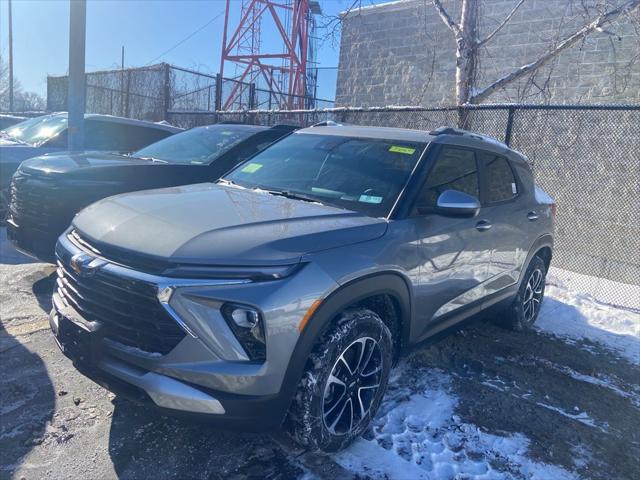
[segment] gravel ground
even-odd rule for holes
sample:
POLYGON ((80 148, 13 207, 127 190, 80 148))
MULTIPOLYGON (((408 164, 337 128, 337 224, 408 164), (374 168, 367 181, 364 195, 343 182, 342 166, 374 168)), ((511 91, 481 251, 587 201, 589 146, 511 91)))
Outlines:
POLYGON ((432 344, 418 347, 396 370, 391 388, 371 431, 343 455, 328 457, 309 454, 292 446, 282 434, 262 435, 228 432, 162 417, 116 397, 77 373, 56 346, 48 329, 47 315, 53 283, 53 267, 31 262, 12 251, 0 236, 0 428, 0 478, 266 478, 364 478, 380 476, 400 478, 557 478, 632 479, 640 472, 640 367, 593 342, 571 341, 534 331, 516 335, 480 320, 432 344), (439 392, 451 401, 440 404, 444 417, 436 425, 426 413, 421 422, 410 422, 423 407, 431 413, 439 408, 433 392, 439 392), (510 449, 503 439, 522 439, 518 452, 510 449))

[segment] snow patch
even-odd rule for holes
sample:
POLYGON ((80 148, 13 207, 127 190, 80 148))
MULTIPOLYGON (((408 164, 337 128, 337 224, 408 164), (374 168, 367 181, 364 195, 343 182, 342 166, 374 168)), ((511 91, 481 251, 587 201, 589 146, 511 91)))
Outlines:
POLYGON ((640 364, 640 313, 625 309, 602 304, 589 295, 573 291, 552 275, 550 275, 546 289, 546 297, 535 325, 537 329, 572 341, 581 340, 588 340, 602 345, 635 364, 640 364))
MULTIPOLYGON (((451 393, 450 376, 432 369, 419 379, 418 393, 410 394, 403 388, 391 392, 381 406, 381 412, 372 424, 373 439, 359 439, 346 450, 334 455, 333 459, 345 469, 366 477, 396 479, 445 479, 449 478, 482 479, 509 479, 514 477, 535 480, 550 479, 574 479, 575 475, 559 467, 536 462, 527 457, 529 439, 521 434, 501 436, 486 433, 475 425, 463 422, 454 412, 459 400, 451 393)), ((402 369, 398 368, 393 376, 402 377, 402 369)))

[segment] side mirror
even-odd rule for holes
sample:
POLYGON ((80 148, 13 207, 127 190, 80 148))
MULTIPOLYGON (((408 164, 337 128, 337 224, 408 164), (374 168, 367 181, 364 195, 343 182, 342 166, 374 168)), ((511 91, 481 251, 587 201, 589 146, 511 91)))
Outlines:
POLYGON ((436 207, 417 207, 419 213, 423 214, 428 213, 434 213, 446 216, 475 216, 478 212, 480 208, 480 202, 476 197, 456 190, 446 190, 438 196, 436 207))

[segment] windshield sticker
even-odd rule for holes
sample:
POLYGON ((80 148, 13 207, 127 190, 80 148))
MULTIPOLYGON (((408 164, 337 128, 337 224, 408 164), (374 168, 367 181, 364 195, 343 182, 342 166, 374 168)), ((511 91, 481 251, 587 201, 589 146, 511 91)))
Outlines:
POLYGON ((222 130, 221 135, 225 136, 229 136, 233 134, 233 132, 231 131, 223 131, 222 130))
POLYGON ((377 196, 366 195, 362 195, 359 197, 359 201, 362 202, 367 203, 378 204, 382 203, 383 199, 383 197, 377 196))
POLYGON ((242 171, 240 172, 247 173, 254 173, 260 169, 261 169, 263 165, 258 163, 250 163, 240 170, 242 171))
POLYGON ((414 154, 416 149, 414 148, 405 147, 399 146, 392 146, 389 148, 389 152, 400 153, 410 155, 414 154))

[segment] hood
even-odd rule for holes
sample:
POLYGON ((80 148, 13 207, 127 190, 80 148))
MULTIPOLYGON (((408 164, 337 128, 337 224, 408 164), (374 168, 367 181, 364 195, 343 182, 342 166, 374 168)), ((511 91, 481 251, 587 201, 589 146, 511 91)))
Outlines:
POLYGON ((84 152, 82 153, 60 153, 53 155, 45 155, 29 159, 22 164, 21 170, 30 173, 63 174, 73 172, 82 169, 119 166, 132 165, 139 165, 147 163, 152 163, 137 158, 114 153, 96 152, 84 152))
POLYGON ((16 142, 10 139, 0 138, 0 163, 8 163, 19 162, 38 155, 42 155, 52 150, 50 149, 35 147, 27 144, 16 142))
POLYGON ((290 264, 297 263, 304 254, 370 240, 380 237, 385 233, 388 222, 346 210, 272 195, 267 193, 211 184, 201 184, 157 190, 152 190, 120 195, 103 200, 88 207, 75 217, 73 223, 82 235, 94 241, 171 262, 228 266, 290 264))

